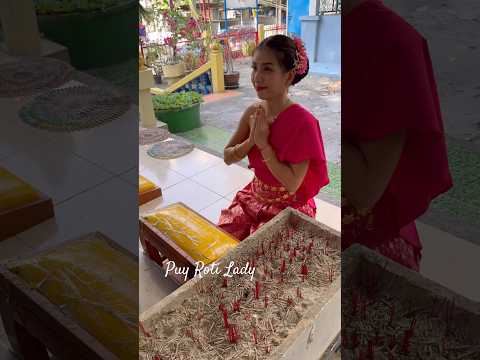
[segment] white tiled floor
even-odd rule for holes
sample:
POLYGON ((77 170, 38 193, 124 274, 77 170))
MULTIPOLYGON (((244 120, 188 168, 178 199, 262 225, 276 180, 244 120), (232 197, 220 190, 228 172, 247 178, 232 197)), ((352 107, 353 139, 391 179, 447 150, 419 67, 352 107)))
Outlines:
POLYGON ((215 192, 223 197, 244 187, 247 183, 251 181, 253 177, 253 173, 237 165, 232 165, 228 166, 222 162, 192 177, 192 180, 215 192))
POLYGON ((184 156, 175 159, 167 160, 160 160, 150 157, 147 153, 148 145, 140 147, 139 160, 140 172, 144 169, 158 169, 161 167, 165 169, 172 170, 185 177, 191 177, 213 166, 224 162, 221 158, 215 156, 200 150, 195 149, 190 153, 184 156))
POLYGON ((77 237, 88 232, 100 231, 133 253, 138 252, 135 240, 137 236, 138 211, 130 205, 138 201, 137 187, 117 178, 113 178, 104 183, 65 202, 55 207, 55 217, 16 236, 23 242, 37 250, 77 237), (117 194, 123 194, 120 199, 117 194))
POLYGON ((480 302, 480 292, 478 276, 480 275, 480 246, 456 237, 438 229, 422 223, 417 222, 417 227, 423 246, 423 256, 421 264, 421 273, 425 276, 458 293, 475 301, 480 302))
POLYGON ((221 198, 221 199, 217 201, 211 205, 205 208, 200 211, 200 214, 205 217, 213 223, 217 223, 222 209, 225 209, 230 205, 231 201, 230 201, 225 198, 221 198))
POLYGON ((91 162, 116 175, 120 174, 137 165, 137 151, 130 151, 138 146, 138 139, 134 136, 119 136, 119 134, 134 134, 138 129, 138 124, 131 120, 135 118, 135 112, 139 110, 135 107, 129 110, 126 114, 112 122, 108 123, 96 128, 70 133, 48 134, 57 146, 70 147, 71 151, 79 156, 91 162))
MULTIPOLYGON (((138 149, 138 139, 135 135, 138 131, 138 108, 132 105, 130 111, 123 116, 107 124, 85 131, 70 133, 57 133, 39 130, 23 123, 18 116, 18 109, 30 99, 24 98, 16 99, 0 99, 0 107, 2 111, 0 118, 0 132, 2 136, 0 147, 0 166, 4 167, 31 184, 54 200, 55 217, 13 237, 0 242, 0 261, 29 253, 35 250, 54 245, 92 231, 102 231, 113 240, 134 253, 138 254, 138 208, 130 206, 138 201, 138 177, 137 173, 138 149), (123 139, 132 139, 126 144, 123 139)), ((8 342, 0 325, 0 360, 14 359, 6 349, 8 342)))
POLYGON ((105 170, 75 155, 70 151, 61 146, 56 148, 51 144, 44 146, 36 151, 23 151, 10 156, 0 161, 0 165, 34 186, 39 190, 53 199, 54 203, 59 203, 76 194, 78 194, 103 182, 112 176, 105 170))
POLYGON ((163 199, 159 201, 153 201, 144 205, 142 211, 151 211, 158 209, 175 202, 182 202, 196 211, 200 211, 206 207, 221 199, 221 196, 189 179, 185 179, 185 180, 163 190, 162 188, 163 199))

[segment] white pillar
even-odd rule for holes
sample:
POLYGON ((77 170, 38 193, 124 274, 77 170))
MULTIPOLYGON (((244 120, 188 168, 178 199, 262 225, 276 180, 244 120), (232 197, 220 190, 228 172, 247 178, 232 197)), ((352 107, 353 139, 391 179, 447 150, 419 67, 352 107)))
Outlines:
POLYGON ((11 55, 16 56, 41 56, 41 44, 36 15, 35 8, 32 0, 0 0, 0 19, 2 24, 7 52, 11 55))
POLYGON ((154 85, 153 72, 149 69, 145 69, 143 70, 139 70, 139 104, 140 120, 141 126, 147 128, 151 128, 156 127, 157 123, 154 112, 152 100, 152 96, 150 90, 154 85))
POLYGON ((318 0, 310 0, 309 3, 309 16, 314 16, 318 15, 318 13, 320 5, 320 1, 318 0))

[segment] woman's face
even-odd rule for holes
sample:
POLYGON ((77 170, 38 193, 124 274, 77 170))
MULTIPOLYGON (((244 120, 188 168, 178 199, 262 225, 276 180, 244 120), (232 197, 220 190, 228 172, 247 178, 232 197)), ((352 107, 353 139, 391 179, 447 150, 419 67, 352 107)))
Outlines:
POLYGON ((292 71, 286 72, 279 63, 274 54, 273 51, 267 48, 257 49, 254 53, 252 64, 251 82, 255 89, 259 98, 263 100, 266 100, 281 96, 287 91, 288 87, 293 79, 292 71))

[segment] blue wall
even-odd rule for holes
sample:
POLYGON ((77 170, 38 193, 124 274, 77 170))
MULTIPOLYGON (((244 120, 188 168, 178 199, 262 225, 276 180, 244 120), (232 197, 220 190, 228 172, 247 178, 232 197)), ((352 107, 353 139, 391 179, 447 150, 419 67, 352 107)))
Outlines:
POLYGON ((288 33, 292 34, 292 33, 300 37, 301 35, 301 24, 300 17, 309 15, 309 0, 289 0, 288 3, 288 12, 287 27, 288 33))
POLYGON ((313 62, 341 63, 341 17, 333 15, 331 16, 305 16, 301 18, 301 31, 302 39, 306 46, 309 59, 313 62))

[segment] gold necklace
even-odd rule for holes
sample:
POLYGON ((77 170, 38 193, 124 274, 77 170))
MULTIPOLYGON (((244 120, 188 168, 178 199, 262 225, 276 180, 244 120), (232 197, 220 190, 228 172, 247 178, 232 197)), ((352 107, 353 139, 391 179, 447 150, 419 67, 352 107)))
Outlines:
POLYGON ((277 118, 279 114, 280 114, 292 105, 295 103, 289 99, 288 100, 285 104, 281 109, 281 110, 276 113, 274 117, 272 114, 272 118, 275 119, 277 118))

